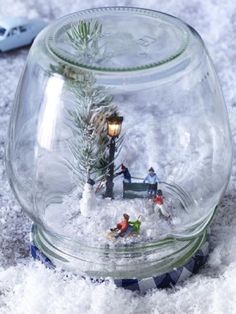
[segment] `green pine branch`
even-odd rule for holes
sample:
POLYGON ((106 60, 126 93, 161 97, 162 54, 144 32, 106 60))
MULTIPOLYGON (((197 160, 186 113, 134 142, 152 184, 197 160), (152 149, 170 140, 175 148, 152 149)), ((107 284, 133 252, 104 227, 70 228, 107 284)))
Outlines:
MULTIPOLYGON (((108 145, 110 140, 107 134, 107 118, 114 115, 118 115, 118 108, 113 102, 113 97, 109 94, 105 88, 97 85, 96 80, 92 72, 62 64, 57 65, 51 65, 51 70, 63 76, 67 89, 71 95, 74 105, 72 109, 67 110, 67 124, 71 129, 73 133, 72 138, 67 142, 71 153, 75 161, 66 160, 66 164, 78 178, 78 183, 82 188, 89 177, 96 181, 105 179, 108 174, 109 162, 109 150, 108 145)), ((69 39, 74 47, 80 54, 83 49, 87 56, 92 55, 97 53, 98 38, 102 35, 102 25, 96 21, 80 21, 79 23, 73 24, 67 34, 69 39)), ((122 146, 123 138, 121 137, 117 143, 117 157, 122 146)))
POLYGON ((67 33, 68 36, 71 42, 75 47, 75 48, 83 50, 88 49, 90 44, 93 45, 96 40, 101 36, 102 32, 102 23, 101 25, 98 21, 90 20, 81 20, 80 22, 76 24, 72 24, 71 28, 67 33))

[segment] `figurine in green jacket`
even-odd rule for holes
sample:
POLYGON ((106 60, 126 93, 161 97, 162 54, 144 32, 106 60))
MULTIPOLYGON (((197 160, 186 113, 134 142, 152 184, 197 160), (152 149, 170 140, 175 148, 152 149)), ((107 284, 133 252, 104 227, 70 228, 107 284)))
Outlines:
POLYGON ((141 214, 136 221, 129 221, 129 225, 131 228, 127 229, 131 232, 139 233, 141 226, 141 214))

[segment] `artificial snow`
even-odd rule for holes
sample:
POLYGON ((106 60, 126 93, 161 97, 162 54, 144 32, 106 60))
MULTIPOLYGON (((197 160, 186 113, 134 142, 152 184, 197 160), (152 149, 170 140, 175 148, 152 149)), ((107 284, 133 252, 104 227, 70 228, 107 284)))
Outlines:
MULTIPOLYGON (((102 194, 95 195, 93 188, 86 184, 80 201, 79 193, 76 188, 70 195, 65 196, 62 203, 50 204, 46 209, 43 219, 48 228, 56 233, 75 239, 79 242, 94 247, 104 247, 105 244, 113 245, 117 245, 137 243, 145 243, 162 239, 171 234, 181 234, 184 230, 184 226, 190 224, 194 216, 196 222, 201 217, 201 213, 195 205, 189 210, 191 214, 185 209, 181 203, 174 198, 175 195, 165 194, 165 212, 154 205, 153 200, 147 197, 130 199, 123 199, 119 191, 119 185, 122 186, 122 179, 114 181, 118 186, 118 190, 114 189, 115 199, 103 198, 102 194), (141 215, 141 229, 139 234, 134 237, 126 237, 118 238, 115 243, 111 243, 107 236, 111 228, 116 227, 116 224, 122 220, 124 212, 130 216, 130 221, 135 221, 141 215), (164 217, 167 212, 172 216, 170 218, 164 217)), ((160 183, 159 188, 163 189, 160 183)))
MULTIPOLYGON (((81 313, 85 314, 122 313, 130 314, 137 313, 145 314, 158 313, 197 313, 232 314, 236 313, 236 231, 236 212, 235 208, 236 200, 236 165, 233 161, 233 170, 229 186, 211 230, 211 253, 208 262, 198 275, 192 277, 172 290, 165 290, 153 291, 144 296, 139 296, 135 293, 118 288, 111 282, 96 284, 73 275, 58 271, 49 270, 39 263, 33 261, 29 256, 29 234, 31 223, 22 212, 20 207, 14 198, 7 182, 5 168, 3 163, 4 155, 4 144, 6 140, 9 117, 18 80, 29 50, 23 49, 0 55, 1 74, 0 79, 1 88, 0 105, 0 155, 1 161, 0 172, 1 176, 0 195, 1 199, 0 220, 0 313, 28 314, 35 313, 81 313)), ((74 11, 96 6, 113 5, 121 5, 142 6, 163 11, 178 16, 194 27, 202 36, 214 61, 222 86, 230 119, 234 145, 236 138, 236 64, 235 60, 236 42, 236 5, 234 1, 230 0, 221 1, 217 0, 172 0, 166 1, 146 0, 145 3, 135 0, 106 1, 102 0, 81 1, 67 0, 39 0, 35 1, 27 0, 5 0, 0 7, 0 15, 25 15, 31 17, 39 16, 51 20, 74 11)), ((111 223, 116 222, 119 217, 115 217, 111 223)), ((137 156, 127 156, 134 160, 137 156)))

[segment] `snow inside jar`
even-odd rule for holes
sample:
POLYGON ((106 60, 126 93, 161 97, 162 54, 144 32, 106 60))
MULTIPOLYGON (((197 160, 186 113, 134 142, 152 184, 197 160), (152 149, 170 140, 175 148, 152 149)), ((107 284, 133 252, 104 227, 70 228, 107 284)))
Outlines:
POLYGON ((19 84, 11 117, 7 153, 7 166, 10 183, 19 203, 34 222, 33 239, 35 244, 55 265, 77 273, 85 273, 95 278, 110 277, 117 279, 137 278, 142 279, 169 272, 188 262, 205 242, 208 229, 228 182, 231 169, 232 149, 228 117, 217 78, 210 58, 199 35, 190 27, 178 19, 159 12, 136 8, 114 7, 82 11, 62 18, 45 28, 36 39, 30 51, 25 69, 19 84))

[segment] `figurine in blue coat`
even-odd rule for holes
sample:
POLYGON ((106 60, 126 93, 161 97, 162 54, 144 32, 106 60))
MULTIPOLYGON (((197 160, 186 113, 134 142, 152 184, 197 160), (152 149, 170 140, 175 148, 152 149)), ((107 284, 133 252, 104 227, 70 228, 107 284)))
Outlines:
POLYGON ((124 180, 124 182, 131 183, 131 176, 129 171, 127 167, 122 164, 121 167, 121 171, 117 173, 116 172, 116 176, 123 174, 124 180))
POLYGON ((151 167, 147 176, 144 180, 143 182, 148 184, 148 195, 151 197, 155 197, 157 193, 158 184, 160 181, 157 175, 152 167, 151 167))

